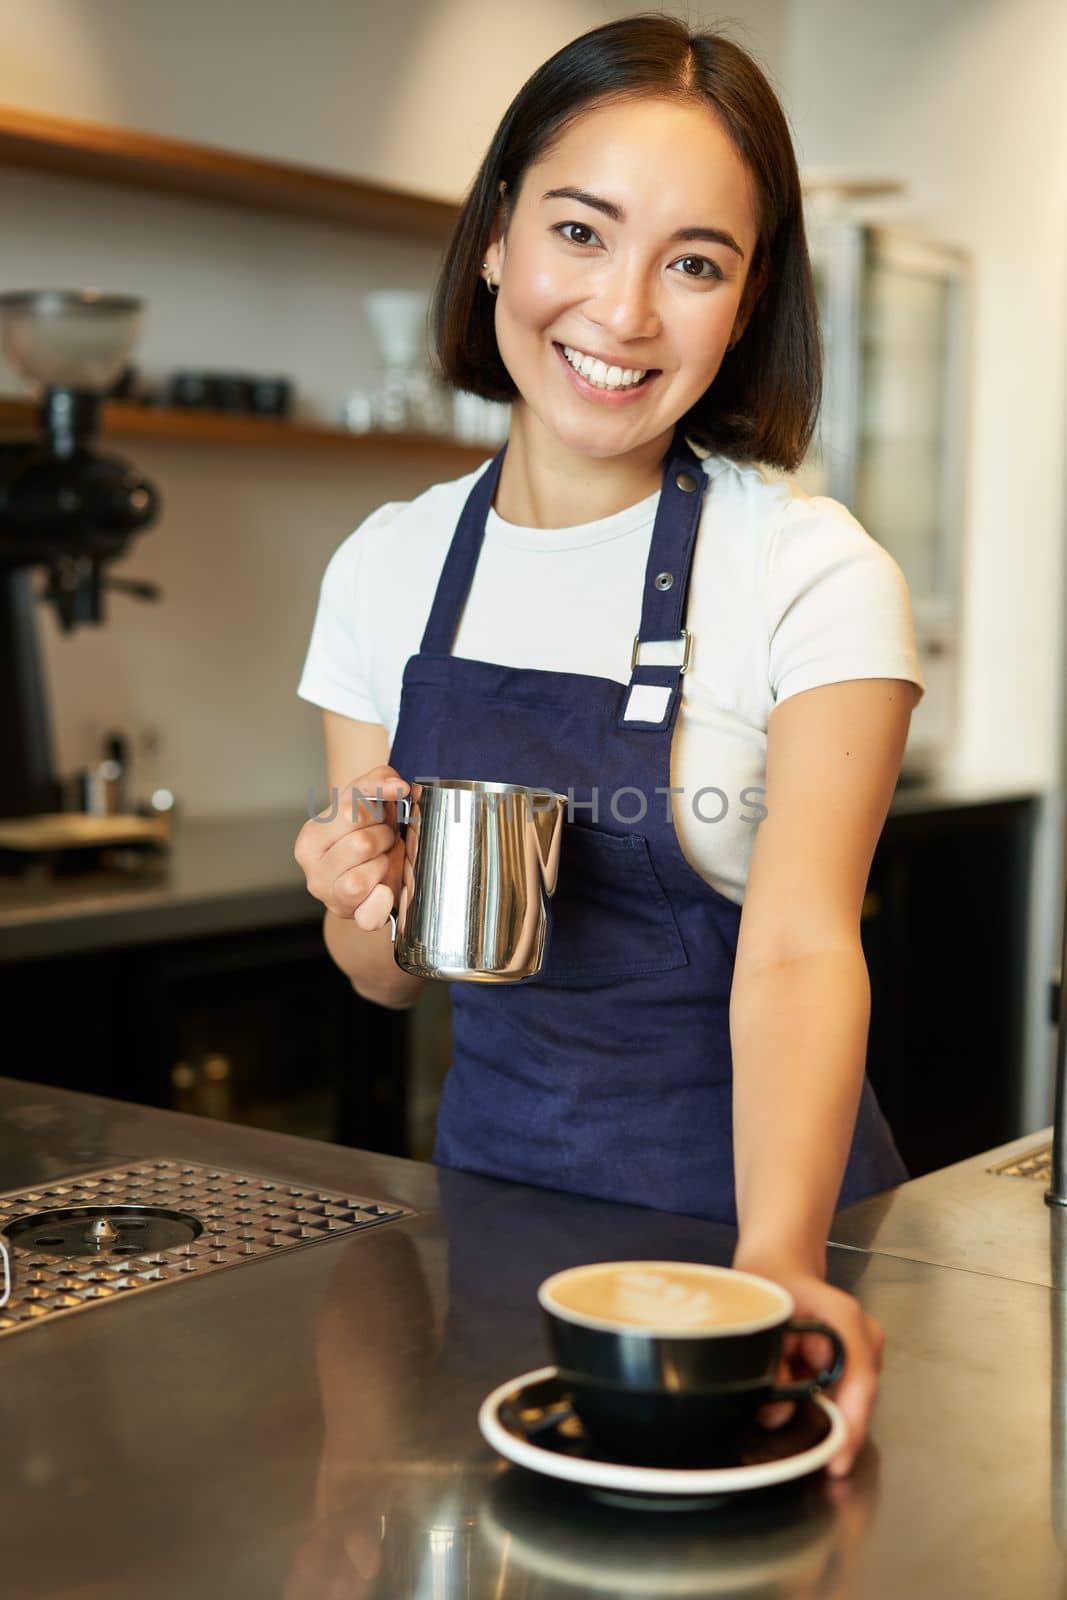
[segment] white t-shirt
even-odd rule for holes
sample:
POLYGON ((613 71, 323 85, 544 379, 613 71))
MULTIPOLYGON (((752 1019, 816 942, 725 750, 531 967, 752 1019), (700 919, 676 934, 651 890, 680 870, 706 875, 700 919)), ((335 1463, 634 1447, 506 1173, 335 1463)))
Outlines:
MULTIPOLYGON (((686 620, 693 646, 672 746, 671 783, 684 791, 671 799, 679 843, 693 867, 718 890, 740 905, 761 812, 768 716, 778 701, 821 684, 876 677, 905 679, 926 692, 916 648, 909 590, 900 567, 837 500, 806 495, 789 478, 711 454, 702 461, 709 479, 692 564, 686 620)), ((527 528, 505 522, 490 507, 482 549, 452 653, 505 666, 590 674, 627 684, 659 491, 612 516, 560 529, 527 528)), ((418 650, 446 553, 467 496, 485 465, 457 479, 434 485, 412 501, 387 503, 370 515, 339 546, 326 567, 298 695, 320 707, 396 731, 404 664, 418 650)), ((641 661, 679 659, 669 648, 662 655, 645 646, 641 661)))

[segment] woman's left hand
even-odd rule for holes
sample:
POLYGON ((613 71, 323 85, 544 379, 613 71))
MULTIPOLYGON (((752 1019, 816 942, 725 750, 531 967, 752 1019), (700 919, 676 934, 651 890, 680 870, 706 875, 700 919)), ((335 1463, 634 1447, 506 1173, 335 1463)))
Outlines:
MULTIPOLYGON (((849 1473, 865 1440, 878 1392, 885 1338, 881 1325, 850 1294, 829 1284, 805 1264, 748 1253, 739 1247, 731 1265, 778 1283, 792 1294, 797 1319, 818 1319, 831 1325, 839 1334, 846 1347, 846 1367, 840 1381, 828 1391, 841 1412, 846 1428, 846 1441, 826 1467, 829 1475, 839 1478, 849 1473)), ((801 1381, 830 1366, 833 1357, 830 1342, 824 1335, 789 1333, 784 1338, 778 1382, 801 1381)), ((766 1426, 779 1426, 793 1414, 793 1402, 778 1402, 761 1408, 760 1419, 766 1426)))

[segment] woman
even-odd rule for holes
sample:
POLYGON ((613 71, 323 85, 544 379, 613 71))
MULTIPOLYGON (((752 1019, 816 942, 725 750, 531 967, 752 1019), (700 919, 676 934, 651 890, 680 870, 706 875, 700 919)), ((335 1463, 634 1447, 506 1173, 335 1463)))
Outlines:
MULTIPOLYGON (((838 1394, 850 1433, 834 1469, 849 1471, 873 1407, 883 1336, 877 1322, 825 1279, 825 1246, 833 1209, 908 1177, 864 1073, 870 997, 858 919, 871 860, 896 782, 912 710, 923 690, 902 572, 838 502, 804 496, 781 475, 802 460, 819 399, 819 336, 795 159, 781 107, 755 63, 735 43, 653 14, 598 27, 565 47, 528 80, 505 115, 459 216, 437 287, 433 318, 440 364, 454 386, 512 402, 509 440, 489 466, 374 513, 341 545, 328 566, 299 694, 324 708, 329 782, 344 798, 335 820, 308 819, 295 846, 311 892, 324 902, 327 949, 366 998, 408 1007, 422 986, 393 963, 388 923, 403 859, 393 820, 352 801, 352 790, 398 796, 420 775, 480 778, 573 791, 547 963, 534 981, 514 986, 453 985, 454 1056, 440 1106, 435 1161, 448 1166, 716 1219, 739 1227, 734 1264, 785 1283, 803 1315, 830 1319, 847 1339, 849 1367, 838 1394)), ((793 1339, 791 1360, 816 1365, 825 1341, 793 1339)))

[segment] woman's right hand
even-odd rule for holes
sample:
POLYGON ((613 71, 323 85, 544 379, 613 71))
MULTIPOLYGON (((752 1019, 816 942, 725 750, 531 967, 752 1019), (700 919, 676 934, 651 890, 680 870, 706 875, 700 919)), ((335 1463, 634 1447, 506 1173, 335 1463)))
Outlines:
POLYGON ((396 825, 396 798, 408 794, 410 786, 390 765, 378 765, 341 789, 337 798, 337 815, 331 817, 335 802, 303 825, 295 841, 294 856, 306 876, 308 891, 333 914, 352 921, 367 932, 384 928, 398 901, 405 847, 396 825), (384 805, 376 804, 380 790, 384 805))

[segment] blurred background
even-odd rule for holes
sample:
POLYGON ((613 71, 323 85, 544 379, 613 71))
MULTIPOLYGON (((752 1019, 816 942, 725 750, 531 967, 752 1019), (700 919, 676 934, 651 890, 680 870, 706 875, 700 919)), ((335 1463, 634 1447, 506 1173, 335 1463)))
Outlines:
MULTIPOLYGON (((331 964, 291 846, 314 798, 326 804, 321 715, 295 695, 325 562, 347 533, 375 508, 471 470, 505 437, 507 410, 443 390, 430 370, 421 319, 451 221, 507 102, 538 63, 585 29, 641 9, 600 0, 396 0, 386 8, 358 0, 184 0, 0 0, 0 205, 4 219, 0 294, 76 290, 137 299, 101 405, 82 420, 43 402, 42 352, 27 333, 64 309, 35 300, 11 306, 0 384, 0 466, 5 484, 40 455, 68 531, 52 545, 0 495, 0 574, 5 582, 0 694, 0 1000, 13 1031, 4 1073, 424 1158, 449 1049, 447 990, 432 984, 411 1013, 391 1014, 359 1000, 331 964), (103 532, 88 540, 83 494, 54 463, 72 436, 124 461, 127 535, 102 569, 103 532)), ((1048 1123, 1063 879, 1064 370, 1067 10, 1038 0, 755 0, 684 8, 691 24, 721 24, 764 65, 790 117, 800 161, 829 362, 819 438, 798 476, 808 489, 840 498, 899 561, 910 584, 927 687, 872 874, 862 922, 874 1003, 868 1068, 914 1176, 1048 1123)), ((78 342, 78 306, 48 336, 78 342)))

